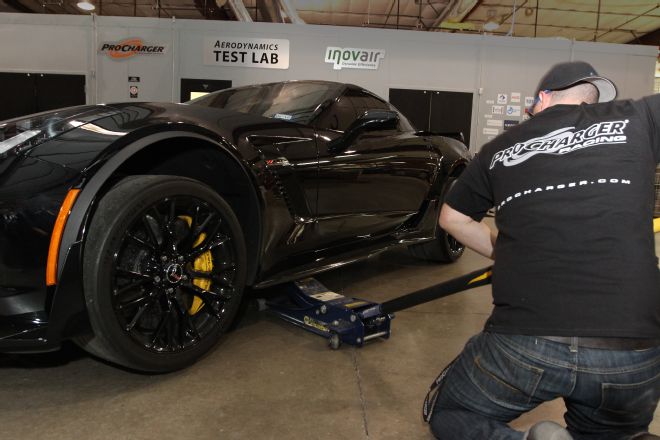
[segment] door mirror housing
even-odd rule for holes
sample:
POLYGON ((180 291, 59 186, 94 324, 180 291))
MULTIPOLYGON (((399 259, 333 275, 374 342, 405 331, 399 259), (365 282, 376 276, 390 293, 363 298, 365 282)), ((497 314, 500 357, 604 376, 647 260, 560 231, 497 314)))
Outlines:
POLYGON ((363 133, 368 132, 387 130, 393 130, 397 128, 399 123, 399 116, 396 111, 386 110, 368 110, 351 124, 342 136, 332 141, 329 147, 331 151, 337 152, 343 150, 349 146, 363 133))

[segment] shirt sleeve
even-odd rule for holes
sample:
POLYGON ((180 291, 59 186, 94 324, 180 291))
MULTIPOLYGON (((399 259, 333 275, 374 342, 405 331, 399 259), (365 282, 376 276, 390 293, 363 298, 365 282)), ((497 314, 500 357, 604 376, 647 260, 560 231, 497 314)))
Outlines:
POLYGON ((655 94, 641 99, 645 106, 648 112, 651 132, 651 146, 655 159, 656 163, 660 163, 660 94, 655 94))
POLYGON ((489 209, 493 207, 493 201, 492 190, 487 172, 487 167, 482 166, 482 155, 477 155, 470 163, 466 169, 459 177, 446 196, 444 201, 451 207, 476 221, 481 221, 489 209))

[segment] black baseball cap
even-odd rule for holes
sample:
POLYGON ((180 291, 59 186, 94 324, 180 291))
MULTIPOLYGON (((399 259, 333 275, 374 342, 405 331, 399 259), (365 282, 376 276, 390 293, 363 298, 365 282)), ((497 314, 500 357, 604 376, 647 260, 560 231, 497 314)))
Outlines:
POLYGON ((599 75, 593 67, 589 63, 582 61, 572 61, 555 64, 541 79, 535 93, 536 97, 541 90, 549 90, 549 91, 565 89, 583 82, 587 82, 593 84, 599 91, 599 102, 608 102, 614 100, 617 95, 617 89, 614 83, 610 80, 599 75))

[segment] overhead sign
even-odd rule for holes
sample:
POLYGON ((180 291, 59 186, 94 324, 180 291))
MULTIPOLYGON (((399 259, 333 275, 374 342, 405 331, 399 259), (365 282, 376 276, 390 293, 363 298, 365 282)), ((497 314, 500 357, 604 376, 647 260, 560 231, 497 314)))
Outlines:
POLYGON ((375 70, 379 68, 380 60, 385 57, 385 50, 379 49, 346 48, 332 47, 327 47, 325 54, 325 62, 333 64, 333 70, 339 70, 343 68, 366 69, 375 70))
POLYGON ((204 65, 212 65, 242 67, 268 68, 273 69, 288 69, 289 65, 289 40, 277 39, 233 38, 205 38, 204 43, 204 65))
POLYGON ((117 42, 102 42, 99 48, 99 52, 113 59, 119 60, 129 58, 138 55, 161 55, 167 52, 168 45, 144 43, 141 38, 130 38, 125 40, 117 42))

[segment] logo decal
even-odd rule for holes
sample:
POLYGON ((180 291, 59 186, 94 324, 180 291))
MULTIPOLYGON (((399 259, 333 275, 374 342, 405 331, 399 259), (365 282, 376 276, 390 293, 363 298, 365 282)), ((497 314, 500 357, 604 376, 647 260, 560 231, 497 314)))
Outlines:
POLYGON ((169 282, 173 283, 177 283, 182 279, 183 275, 183 270, 180 264, 172 264, 167 267, 166 271, 166 275, 169 282))
POLYGON ((629 120, 596 123, 585 129, 573 132, 574 127, 568 127, 557 130, 540 137, 530 139, 498 152, 493 157, 489 168, 492 169, 499 163, 506 167, 518 165, 538 154, 563 155, 585 148, 606 144, 621 144, 627 142, 627 137, 624 132, 629 120))
POLYGON ((167 47, 163 45, 155 45, 145 44, 141 38, 131 38, 118 42, 106 42, 101 45, 99 52, 105 54, 109 57, 115 59, 123 59, 138 55, 161 55, 166 51, 167 47))
POLYGON ((325 58, 325 62, 333 64, 333 70, 341 70, 342 68, 365 69, 374 70, 378 69, 381 59, 385 57, 385 50, 377 49, 346 48, 332 47, 327 47, 325 58))

